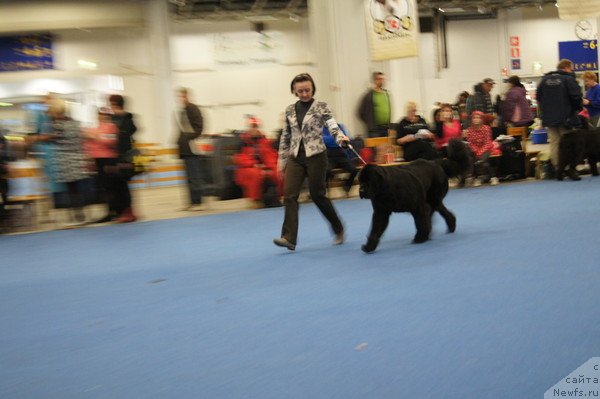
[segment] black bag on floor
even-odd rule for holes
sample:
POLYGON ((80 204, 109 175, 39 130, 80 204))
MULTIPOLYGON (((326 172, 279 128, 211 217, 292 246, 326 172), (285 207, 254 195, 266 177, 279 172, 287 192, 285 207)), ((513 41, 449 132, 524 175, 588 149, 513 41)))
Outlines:
POLYGON ((503 142, 501 145, 502 154, 499 167, 498 173, 502 180, 513 180, 525 178, 525 154, 521 147, 520 140, 513 140, 511 141, 503 142))

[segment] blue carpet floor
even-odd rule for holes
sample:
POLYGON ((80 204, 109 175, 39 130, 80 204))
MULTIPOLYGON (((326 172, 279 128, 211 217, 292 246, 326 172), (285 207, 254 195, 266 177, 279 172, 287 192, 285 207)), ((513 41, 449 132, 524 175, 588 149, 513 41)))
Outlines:
POLYGON ((274 246, 270 241, 279 233, 283 215, 282 208, 202 217, 15 236, 0 236, 0 398, 222 398, 227 399, 248 398, 541 398, 546 390, 590 358, 600 355, 600 244, 600 177, 579 182, 542 182, 450 191, 446 204, 458 217, 457 233, 447 235, 442 219, 436 215, 432 240, 422 245, 410 244, 415 228, 409 215, 395 214, 377 252, 368 256, 360 251, 370 224, 370 202, 356 199, 334 202, 347 228, 347 244, 333 248, 328 228, 312 203, 301 206, 299 242, 295 253, 274 246))

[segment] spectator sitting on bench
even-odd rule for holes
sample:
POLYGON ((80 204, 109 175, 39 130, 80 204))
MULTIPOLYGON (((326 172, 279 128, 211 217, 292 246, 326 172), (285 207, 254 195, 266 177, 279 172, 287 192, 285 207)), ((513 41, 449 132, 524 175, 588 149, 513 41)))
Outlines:
MULTIPOLYGON (((333 169, 339 168, 349 173, 349 177, 344 182, 343 186, 347 196, 348 196, 353 184, 355 178, 358 172, 358 170, 354 163, 349 159, 347 151, 339 146, 336 142, 334 137, 330 133, 326 126, 323 127, 323 140, 327 148, 328 163, 327 174, 327 182, 333 177, 333 169)), ((350 137, 344 125, 339 123, 338 124, 341 130, 345 136, 350 137)))
POLYGON ((411 101, 406 103, 406 116, 397 124, 396 131, 396 142, 403 147, 403 158, 407 161, 412 161, 421 158, 431 160, 439 158, 439 154, 432 145, 435 135, 429 131, 429 128, 424 118, 417 114, 417 104, 411 101))
POLYGON ((278 153, 274 148, 271 140, 266 137, 259 129, 260 121, 253 117, 248 120, 249 126, 249 130, 241 135, 242 145, 240 153, 235 155, 233 161, 237 167, 234 178, 236 184, 243 189, 244 196, 253 202, 252 206, 258 208, 265 206, 280 206, 279 198, 281 194, 281 182, 277 173, 277 165, 278 153), (266 198, 265 193, 275 191, 274 198, 266 198))
POLYGON ((460 122, 454 118, 452 106, 448 104, 440 104, 439 119, 435 121, 435 143, 436 147, 443 157, 447 157, 446 148, 450 139, 458 138, 458 139, 462 138, 462 128, 460 122))
POLYGON ((474 172, 475 181, 473 185, 477 186, 483 183, 490 183, 494 185, 498 184, 498 179, 496 175, 496 170, 495 159, 490 158, 501 154, 500 149, 495 143, 492 138, 492 131, 490 126, 484 124, 484 113, 480 111, 474 111, 471 115, 471 123, 466 132, 466 139, 475 157, 474 172), (479 179, 479 176, 483 176, 482 180, 479 179))

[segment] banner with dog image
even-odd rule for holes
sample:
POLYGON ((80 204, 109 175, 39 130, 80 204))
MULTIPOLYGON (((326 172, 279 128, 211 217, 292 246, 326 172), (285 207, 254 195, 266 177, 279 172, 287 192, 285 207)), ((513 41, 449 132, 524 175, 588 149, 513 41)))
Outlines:
POLYGON ((372 61, 377 61, 416 56, 418 55, 418 47, 417 12, 415 0, 365 0, 366 25, 372 61))

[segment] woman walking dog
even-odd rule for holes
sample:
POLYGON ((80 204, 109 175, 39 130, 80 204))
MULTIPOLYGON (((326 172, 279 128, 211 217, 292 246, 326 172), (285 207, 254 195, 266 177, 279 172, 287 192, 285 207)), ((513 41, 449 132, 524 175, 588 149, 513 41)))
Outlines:
POLYGON ((280 237, 273 240, 274 244, 294 251, 297 243, 298 219, 298 199, 304 180, 308 177, 310 196, 330 225, 335 235, 333 245, 343 244, 345 238, 343 226, 331 202, 326 195, 327 152, 321 133, 325 125, 340 145, 344 145, 349 140, 341 132, 327 104, 314 99, 316 88, 314 81, 309 74, 304 73, 294 77, 291 83, 291 92, 299 98, 297 102, 288 106, 285 112, 286 124, 280 140, 278 163, 279 176, 284 176, 284 190, 285 216, 280 237))

